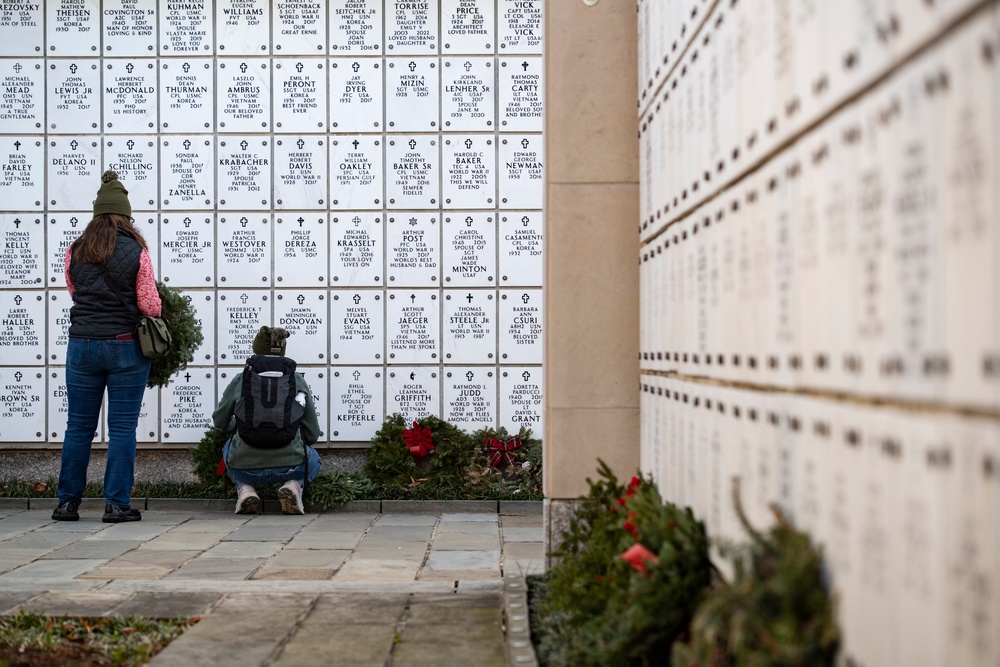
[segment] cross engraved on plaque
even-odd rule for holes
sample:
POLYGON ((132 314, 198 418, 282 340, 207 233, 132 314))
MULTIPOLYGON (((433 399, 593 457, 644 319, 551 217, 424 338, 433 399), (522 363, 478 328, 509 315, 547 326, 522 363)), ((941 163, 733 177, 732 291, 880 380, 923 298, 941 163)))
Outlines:
POLYGON ((437 290, 389 290, 386 308, 386 318, 389 335, 386 342, 389 363, 436 363, 439 359, 440 337, 440 303, 437 290))
POLYGON ((331 208, 339 210, 350 209, 365 209, 382 208, 383 196, 383 149, 381 136, 340 136, 332 140, 330 152, 331 208))
POLYGON ((386 173, 388 204, 391 209, 426 208, 436 206, 440 199, 439 154, 436 137, 423 135, 400 135, 389 139, 389 144, 386 149, 386 173))
POLYGON ((0 233, 5 251, 0 257, 0 287, 9 288, 34 287, 44 287, 43 275, 44 229, 40 215, 23 214, 0 214, 0 233))
POLYGON ((495 162, 496 158, 495 142, 492 136, 474 135, 465 136, 453 135, 446 139, 443 149, 443 160, 445 172, 443 176, 442 192, 445 208, 494 208, 496 197, 495 162))
POLYGON ((493 129, 495 120, 495 95, 493 58, 457 57, 443 60, 441 99, 443 125, 445 129, 464 131, 483 131, 493 129))
POLYGON ((497 233, 493 214, 479 212, 473 213, 450 212, 445 218, 444 229, 444 247, 442 259, 445 286, 467 285, 472 286, 491 286, 496 284, 496 243, 497 233))
POLYGON ((297 362, 305 364, 314 363, 324 363, 328 362, 327 342, 329 323, 326 292, 311 290, 275 290, 274 317, 275 326, 282 327, 292 334, 295 348, 294 357, 297 362))
POLYGON ((44 174, 41 166, 45 163, 44 146, 39 139, 27 137, 1 137, 0 142, 0 195, 3 199, 5 208, 18 211, 37 211, 42 209, 45 197, 44 188, 44 174))
POLYGON ((118 61, 108 62, 105 66, 103 93, 104 128, 109 132, 126 134, 152 132, 156 129, 157 93, 157 72, 155 59, 130 59, 126 62, 118 61))
POLYGON ((444 412, 443 419, 465 431, 470 432, 493 426, 497 423, 497 375, 494 368, 449 366, 445 369, 443 398, 444 412))
POLYGON ((89 208, 87 203, 93 201, 95 186, 102 172, 100 145, 94 137, 84 137, 50 136, 48 151, 48 176, 49 190, 47 199, 50 210, 76 210, 89 208))
POLYGON ((444 363, 490 363, 496 361, 496 300, 494 291, 470 290, 446 290, 443 308, 444 332, 444 363))
POLYGON ((414 131, 428 131, 438 128, 440 101, 438 67, 436 58, 391 58, 386 60, 386 122, 389 131, 403 132, 414 131))
POLYGON ((47 128, 61 133, 89 133, 97 131, 100 123, 101 101, 100 72, 97 61, 84 59, 52 60, 48 62, 47 83, 47 128))
POLYGON ((384 418, 384 373, 382 367, 348 366, 331 368, 331 383, 329 408, 330 420, 330 440, 339 442, 350 441, 366 442, 374 436, 384 418))
POLYGON ((269 140, 254 136, 226 136, 218 139, 218 168, 219 208, 228 210, 268 208, 270 200, 271 169, 269 140))
POLYGON ((279 209, 308 210, 326 210, 328 201, 327 190, 327 180, 328 160, 326 139, 312 136, 284 136, 275 138, 273 181, 275 207, 279 209))
POLYGON ((262 325, 272 326, 271 303, 268 290, 219 290, 217 310, 218 326, 218 341, 219 363, 227 365, 241 365, 252 353, 253 340, 262 325))
MULTIPOLYGON (((4 94, 0 102, 0 134, 25 134, 40 131, 44 120, 44 102, 45 98, 44 71, 41 61, 16 59, 0 63, 0 81, 4 94)), ((5 34, 0 42, 4 41, 8 35, 5 34)))
POLYGON ((197 210, 211 205, 215 198, 214 183, 214 143, 205 137, 193 136, 171 136, 161 138, 160 165, 161 192, 162 208, 174 210, 197 210))
POLYGON ((380 363, 384 360, 385 320, 385 299, 382 291, 350 290, 336 290, 331 293, 331 313, 330 317, 332 349, 331 353, 332 363, 380 363))
POLYGON ((9 365, 17 364, 44 365, 45 324, 46 326, 44 294, 40 291, 17 291, 5 290, 0 292, 0 333, 6 341, 5 345, 0 346, 0 364, 9 365))
POLYGON ((279 214, 275 222, 275 283, 280 286, 289 287, 298 286, 303 287, 327 285, 328 229, 326 214, 308 213, 294 214, 279 214))
POLYGON ((331 267, 331 279, 333 285, 345 286, 377 286, 383 284, 384 264, 384 219, 381 214, 372 212, 347 212, 332 214, 331 267))
POLYGON ((189 59, 163 59, 161 67, 159 98, 161 126, 162 130, 174 133, 204 132, 211 128, 214 110, 214 82, 212 61, 208 59, 191 58, 189 59))
POLYGON ((500 359, 501 363, 542 363, 542 293, 540 289, 510 290, 502 291, 499 307, 500 359))
POLYGON ((157 167, 158 159, 156 142, 150 137, 139 138, 109 137, 105 141, 104 161, 107 168, 117 172, 120 180, 129 192, 129 199, 134 211, 141 210, 152 210, 156 208, 157 192, 157 167))
POLYGON ((207 217, 190 214, 164 215, 161 220, 160 241, 160 259, 163 283, 176 287, 211 287, 214 283, 215 273, 213 229, 213 220, 207 217))
POLYGON ((501 367, 500 384, 499 424, 511 432, 518 432, 523 426, 538 434, 543 432, 543 415, 544 411, 542 385, 542 369, 538 367, 501 367))
POLYGON ((270 130, 271 73, 268 58, 247 58, 219 59, 217 66, 217 88, 216 92, 217 128, 218 132, 266 132, 270 130))
POLYGON ((543 171, 542 152, 543 140, 541 135, 501 135, 499 150, 499 188, 500 204, 502 208, 517 208, 540 209, 543 204, 543 171))
POLYGON ((382 125, 384 106, 382 61, 362 58, 330 58, 330 106, 331 126, 338 131, 347 132, 377 131, 382 125))
POLYGON ((231 287, 263 287, 271 284, 271 252, 269 215, 250 212, 235 212, 220 215, 217 226, 218 245, 217 260, 220 285, 231 287))
POLYGON ((511 211, 502 213, 500 220, 498 242, 500 247, 499 258, 500 285, 516 286, 542 286, 543 277, 544 224, 542 212, 511 211))
POLYGON ((199 442, 206 432, 212 425, 211 416, 216 404, 214 383, 215 371, 211 369, 189 367, 176 373, 168 385, 160 390, 163 413, 162 425, 163 431, 162 435, 165 441, 181 443, 199 442))
POLYGON ((542 58, 517 58, 501 59, 499 73, 500 77, 499 88, 502 94, 503 105, 499 110, 500 129, 510 131, 541 132, 543 128, 542 92, 543 88, 543 71, 542 58))
POLYGON ((0 432, 0 442, 41 442, 45 440, 45 431, 46 413, 42 397, 46 395, 44 369, 20 367, 0 368, 0 419, 4 425, 0 432))
POLYGON ((288 58, 274 60, 273 89, 273 99, 272 104, 276 132, 314 132, 326 130, 327 118, 327 83, 325 63, 313 60, 288 58))

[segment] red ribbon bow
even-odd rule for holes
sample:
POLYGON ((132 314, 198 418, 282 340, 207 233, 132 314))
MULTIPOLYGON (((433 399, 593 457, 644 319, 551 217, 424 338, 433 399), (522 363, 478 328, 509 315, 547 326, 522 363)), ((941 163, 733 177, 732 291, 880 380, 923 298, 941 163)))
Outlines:
POLYGON ((428 456, 432 450, 437 449, 432 443, 432 433, 430 429, 420 425, 414 420, 412 429, 404 429, 402 436, 404 444, 409 450, 413 457, 419 459, 428 456))
POLYGON ((514 436, 505 441, 495 438, 484 436, 483 444, 490 455, 490 466, 498 469, 501 463, 506 463, 506 465, 512 467, 516 463, 511 453, 524 445, 518 436, 514 436))
POLYGON ((649 564, 658 564, 659 560, 657 556, 640 543, 637 542, 620 555, 621 558, 627 562, 633 569, 640 573, 644 573, 649 564))

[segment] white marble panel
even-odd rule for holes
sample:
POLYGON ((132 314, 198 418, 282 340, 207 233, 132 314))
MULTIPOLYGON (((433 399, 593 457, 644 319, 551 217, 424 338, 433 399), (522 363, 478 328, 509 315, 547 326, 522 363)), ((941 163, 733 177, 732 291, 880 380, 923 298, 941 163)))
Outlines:
POLYGON ((231 53, 241 53, 263 55, 269 53, 270 33, 270 16, 268 0, 216 0, 215 14, 216 24, 217 48, 220 54, 231 53))
POLYGON ((326 292, 314 290, 276 290, 274 306, 274 325, 286 329, 291 335, 288 341, 289 355, 301 364, 311 364, 326 363, 328 359, 328 345, 329 323, 326 292))
POLYGON ((217 255, 218 279, 220 286, 233 287, 262 287, 271 285, 271 228, 269 214, 257 212, 235 212, 220 214, 217 225, 217 255))
POLYGON ((444 139, 442 162, 442 193, 445 208, 491 208, 495 207, 496 189, 495 167, 496 159, 496 147, 494 139, 491 135, 451 135, 444 139))
POLYGON ((383 45, 383 31, 382 0, 357 0, 348 6, 335 6, 329 8, 329 30, 331 55, 377 55, 382 53, 383 45))
POLYGON ((31 4, 25 3, 14 8, 0 11, 0 56, 15 56, 44 55, 43 49, 45 24, 43 4, 39 3, 31 4))
POLYGON ((331 128, 341 132, 352 132, 379 131, 382 126, 384 109, 383 64, 381 60, 361 58, 330 58, 330 108, 331 128))
POLYGON ((443 410, 442 419, 469 433, 482 429, 494 427, 497 423, 498 406, 497 401, 497 375, 496 368, 447 366, 444 372, 443 385, 443 410))
POLYGON ((127 190, 133 213, 142 210, 155 210, 158 199, 157 193, 159 160, 157 144, 154 137, 118 137, 110 136, 105 139, 104 162, 107 168, 117 172, 120 180, 127 190))
MULTIPOLYGON (((46 438, 48 442, 62 442, 67 424, 68 410, 68 398, 66 386, 64 366, 50 366, 47 370, 47 392, 46 396, 47 412, 47 429, 46 438)), ((60 358, 65 361, 64 353, 60 358)))
POLYGON ((331 293, 330 335, 332 363, 381 363, 384 358, 385 324, 385 301, 381 291, 361 290, 354 291, 336 290, 331 293))
POLYGON ((46 128, 63 134, 96 132, 99 128, 101 115, 101 73, 99 67, 100 61, 92 59, 75 59, 71 60, 48 60, 46 99, 46 128))
POLYGON ((331 141, 330 154, 330 168, 331 208, 337 210, 354 210, 382 208, 383 196, 383 149, 381 136, 341 136, 331 141))
MULTIPOLYGON (((44 123, 45 78, 44 61, 40 59, 11 59, 0 62, 0 84, 5 92, 4 97, 0 102, 0 134, 24 134, 41 131, 44 123)), ((4 23, 1 13, 0 15, 0 24, 4 23)), ((4 37, 0 37, 0 45, 4 42, 4 37)))
POLYGON ((104 50, 106 54, 117 56, 157 56, 157 18, 155 8, 140 5, 136 0, 103 0, 102 5, 104 50))
POLYGON ((172 136, 161 140, 160 158, 161 208, 170 210, 199 209, 212 205, 215 196, 214 183, 214 145, 210 138, 200 137, 172 136))
POLYGON ((325 213, 314 213, 278 214, 275 219, 274 237, 274 278, 276 286, 291 287, 308 287, 323 286, 327 284, 329 231, 325 213))
POLYGON ((544 179, 543 152, 544 140, 541 135, 502 135, 499 148, 499 185, 500 207, 505 208, 516 208, 539 209, 543 207, 543 191, 544 179))
POLYGON ((70 245, 81 233, 90 219, 89 214, 56 213, 48 215, 48 227, 46 252, 47 276, 46 285, 50 287, 65 287, 64 265, 66 252, 70 245))
POLYGON ((442 74, 441 101, 443 124, 444 129, 460 131, 486 131, 494 128, 496 112, 495 107, 496 93, 494 59, 479 57, 454 57, 442 59, 442 74))
POLYGON ((440 238, 436 215, 431 213, 412 213, 389 216, 386 245, 388 286, 435 286, 438 282, 440 255, 440 238))
POLYGON ((326 3, 312 2, 286 2, 274 4, 272 8, 272 41, 275 54, 296 55, 324 55, 327 38, 326 3))
POLYGON ((541 132, 544 128, 542 97, 544 89, 543 66, 542 57, 533 58, 506 58, 499 61, 499 79, 498 90, 502 101, 498 112, 501 130, 523 132, 541 132))
POLYGON ((163 215, 161 219, 159 249, 161 274, 163 282, 173 287, 206 287, 214 285, 215 275, 215 232, 212 217, 185 214, 163 215))
POLYGON ((500 54, 525 53, 523 54, 541 54, 543 46, 544 20, 544 0, 497 0, 498 34, 497 40, 500 54))
POLYGON ((209 54, 213 51, 215 30, 211 0, 193 0, 192 2, 178 3, 171 0, 159 0, 160 52, 166 55, 199 54, 209 54))
POLYGON ((160 388, 147 388, 144 393, 136 430, 136 436, 137 442, 153 443, 158 442, 160 438, 159 433, 161 424, 160 420, 159 401, 160 388))
POLYGON ((66 56, 78 56, 83 55, 100 56, 99 48, 101 37, 101 3, 97 0, 51 0, 46 3, 46 40, 49 50, 49 55, 66 56))
POLYGON ((160 116, 160 126, 163 131, 188 133, 209 131, 214 125, 215 99, 215 88, 213 60, 205 58, 192 58, 188 59, 161 59, 160 87, 158 96, 160 116))
POLYGON ((47 396, 44 369, 30 368, 4 367, 0 369, 0 442, 45 442, 46 410, 42 397, 47 396))
POLYGON ((5 291, 0 291, 0 334, 6 342, 0 348, 0 364, 9 365, 18 364, 41 365, 45 363, 44 354, 46 338, 45 333, 45 304, 44 294, 40 291, 5 291))
POLYGON ((197 443, 204 437, 205 433, 212 425, 211 417, 216 404, 215 369, 190 367, 176 373, 168 385, 160 390, 160 405, 163 416, 161 422, 163 443, 167 444, 178 443, 197 443))
POLYGON ((271 130, 270 109, 271 89, 271 71, 269 59, 245 57, 221 59, 217 61, 216 70, 217 83, 216 96, 217 130, 221 132, 266 132, 271 130))
POLYGON ((270 143, 268 139, 257 136, 227 136, 219 138, 217 152, 218 205, 220 209, 235 210, 252 210, 270 207, 271 165, 270 143))
POLYGON ((439 360, 440 340, 440 301, 436 290, 393 290, 389 291, 386 307, 386 326, 387 330, 386 343, 389 363, 434 363, 439 360))
POLYGON ((0 287, 9 288, 44 287, 44 228, 41 214, 0 214, 0 237, 5 252, 0 255, 0 287))
POLYGON ((492 286, 496 284, 496 227, 493 213, 471 212, 445 215, 443 231, 444 235, 442 259, 445 286, 492 286))
POLYGON ((155 59, 128 59, 127 61, 119 60, 106 61, 102 88, 104 129, 108 133, 126 134, 147 133, 156 131, 157 111, 157 71, 155 59))
POLYGON ((384 369, 380 367, 338 367, 330 368, 329 414, 330 418, 330 441, 368 441, 373 437, 384 419, 384 369))
POLYGON ((432 131, 439 128, 440 102, 439 62, 437 58, 387 58, 386 63, 386 88, 385 111, 387 130, 393 132, 409 132, 432 131))
POLYGON ((101 183, 100 176, 102 172, 101 147, 96 137, 50 136, 48 150, 47 198, 49 210, 92 210, 92 204, 101 183))
MULTIPOLYGON (((387 415, 398 413, 404 416, 407 424, 427 416, 436 416, 441 414, 441 398, 439 368, 435 366, 408 366, 387 368, 385 413, 387 415)), ((378 423, 373 429, 373 435, 378 428, 378 423)))
POLYGON ((318 442, 323 442, 328 439, 329 427, 329 416, 328 409, 330 402, 330 396, 328 392, 330 369, 326 366, 306 366, 298 365, 296 371, 306 380, 313 398, 313 402, 320 430, 318 442))
POLYGON ((272 184, 274 190, 275 208, 299 210, 310 209, 325 209, 327 201, 328 148, 326 139, 309 136, 281 136, 275 138, 274 155, 274 178, 272 184))
POLYGON ((386 150, 386 183, 388 207, 393 209, 424 208, 436 208, 440 198, 440 165, 438 141, 436 135, 404 135, 390 138, 386 150))
POLYGON ((152 262, 154 273, 159 280, 159 215, 155 213, 133 211, 133 225, 146 242, 147 250, 152 262))
POLYGON ((203 343, 192 353, 193 363, 204 364, 211 364, 215 362, 216 356, 216 307, 217 301, 214 291, 185 291, 185 296, 195 311, 196 321, 200 328, 203 336, 203 343))
POLYGON ((494 53, 496 43, 495 18, 495 0, 443 0, 441 7, 442 41, 441 49, 442 53, 459 53, 463 54, 484 53, 494 53))
POLYGON ((253 341, 261 326, 272 326, 270 293, 266 290, 248 290, 219 290, 216 308, 217 318, 217 339, 218 363, 229 365, 242 365, 251 354, 253 341))
POLYGON ((525 289, 523 290, 501 290, 499 306, 499 346, 501 363, 516 363, 525 364, 542 363, 543 345, 542 300, 542 289, 525 289))
POLYGON ((43 205, 45 197, 44 188, 44 172, 39 167, 45 163, 44 148, 41 139, 29 137, 2 137, 0 141, 0 158, 2 166, 0 173, 0 196, 3 202, 0 206, 7 210, 20 211, 40 211, 43 205))
POLYGON ((541 367, 501 367, 500 374, 499 415, 498 425, 505 427, 510 432, 516 432, 523 427, 532 431, 539 438, 544 432, 543 372, 541 367))
POLYGON ((321 132, 327 130, 327 82, 325 62, 312 59, 285 58, 273 60, 273 97, 271 101, 276 132, 296 133, 301 132, 321 132))
POLYGON ((387 54, 419 54, 436 53, 438 45, 438 26, 439 0, 431 0, 415 3, 396 0, 388 0, 385 6, 385 37, 387 54))
POLYGON ((348 212, 341 214, 332 214, 331 219, 331 284, 342 286, 377 286, 383 284, 384 264, 383 248, 384 244, 384 232, 383 217, 380 213, 370 212, 348 212))
POLYGON ((494 291, 472 290, 446 290, 443 305, 443 350, 445 363, 482 364, 495 362, 497 338, 496 331, 496 299, 494 291))

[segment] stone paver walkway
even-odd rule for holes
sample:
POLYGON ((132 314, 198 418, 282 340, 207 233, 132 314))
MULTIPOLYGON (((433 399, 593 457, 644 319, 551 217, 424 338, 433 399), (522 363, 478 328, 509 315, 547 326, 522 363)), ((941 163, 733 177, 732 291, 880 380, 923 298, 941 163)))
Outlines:
POLYGON ((468 513, 346 513, 244 516, 199 510, 144 511, 142 523, 101 524, 101 508, 84 504, 79 522, 51 522, 51 509, 0 510, 0 615, 26 609, 51 615, 99 616, 135 614, 152 617, 203 617, 155 658, 151 667, 239 666, 326 667, 532 664, 525 619, 522 575, 541 571, 543 560, 541 509, 533 507, 527 514, 468 513))

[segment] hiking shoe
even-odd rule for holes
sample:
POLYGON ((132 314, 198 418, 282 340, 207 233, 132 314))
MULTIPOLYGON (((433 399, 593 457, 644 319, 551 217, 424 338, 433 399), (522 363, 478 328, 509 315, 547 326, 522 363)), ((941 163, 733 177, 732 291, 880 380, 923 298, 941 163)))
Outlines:
POLYGON ((79 521, 79 516, 78 510, 80 502, 73 499, 59 504, 50 517, 57 521, 79 521))
POLYGON ((110 504, 106 504, 104 514, 102 518, 102 522, 107 523, 117 523, 141 521, 141 514, 139 510, 126 507, 122 508, 116 507, 110 504))
POLYGON ((261 506, 261 501, 253 486, 249 484, 239 483, 237 485, 238 496, 235 511, 236 514, 256 514, 260 512, 261 506))
POLYGON ((289 514, 302 515, 305 513, 302 499, 302 484, 295 480, 289 480, 282 485, 277 494, 284 514, 289 514))

